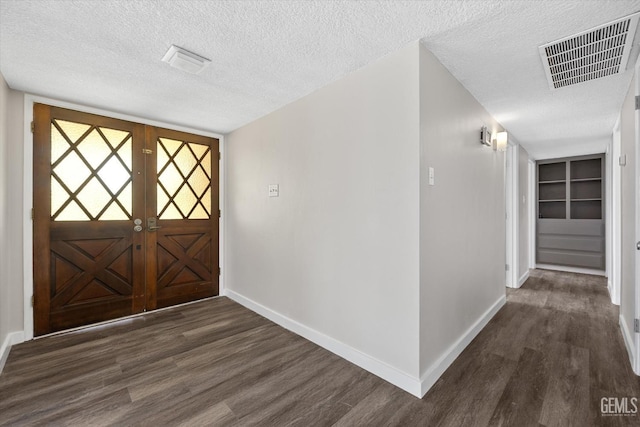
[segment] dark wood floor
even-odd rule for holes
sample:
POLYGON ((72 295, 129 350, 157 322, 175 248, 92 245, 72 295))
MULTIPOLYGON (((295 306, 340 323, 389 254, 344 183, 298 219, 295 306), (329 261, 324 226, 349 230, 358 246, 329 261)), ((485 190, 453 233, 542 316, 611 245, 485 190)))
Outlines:
POLYGON ((0 425, 134 425, 343 426, 491 426, 640 425, 640 417, 601 417, 600 408, 601 397, 640 397, 640 382, 631 370, 617 322, 619 309, 609 303, 604 278, 536 270, 521 290, 507 290, 507 303, 422 400, 416 398, 223 297, 148 315, 96 329, 50 337, 14 346, 0 379, 0 425))

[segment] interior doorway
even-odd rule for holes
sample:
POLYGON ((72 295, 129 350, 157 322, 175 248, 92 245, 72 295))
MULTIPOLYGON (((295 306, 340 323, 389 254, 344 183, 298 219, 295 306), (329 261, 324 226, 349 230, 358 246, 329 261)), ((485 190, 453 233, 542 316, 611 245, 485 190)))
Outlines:
POLYGON ((39 335, 217 295, 219 284, 218 222, 219 214, 219 143, 217 139, 34 103, 34 334, 39 335))

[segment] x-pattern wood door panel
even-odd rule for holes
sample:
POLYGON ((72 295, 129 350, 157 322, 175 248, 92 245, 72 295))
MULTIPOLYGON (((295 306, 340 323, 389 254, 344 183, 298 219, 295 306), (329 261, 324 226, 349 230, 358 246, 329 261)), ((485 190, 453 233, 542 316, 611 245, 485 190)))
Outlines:
POLYGON ((218 215, 218 189, 217 140, 74 111, 36 104, 34 108, 34 257, 35 335, 42 334, 215 295, 218 291, 218 215), (148 227, 147 219, 157 220, 158 227, 148 227), (134 226, 139 224, 141 229, 134 231, 134 226))

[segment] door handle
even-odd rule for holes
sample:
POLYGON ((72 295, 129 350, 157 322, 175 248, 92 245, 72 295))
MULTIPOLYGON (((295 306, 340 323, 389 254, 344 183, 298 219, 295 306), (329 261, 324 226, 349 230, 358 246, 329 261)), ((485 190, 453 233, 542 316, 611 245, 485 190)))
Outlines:
POLYGON ((134 229, 133 227, 134 232, 141 232, 143 229, 142 225, 142 220, 138 218, 137 217, 134 221, 134 229))
POLYGON ((158 226, 157 223, 157 218, 153 217, 149 217, 147 220, 147 230, 150 231, 155 231, 161 228, 161 226, 158 226))

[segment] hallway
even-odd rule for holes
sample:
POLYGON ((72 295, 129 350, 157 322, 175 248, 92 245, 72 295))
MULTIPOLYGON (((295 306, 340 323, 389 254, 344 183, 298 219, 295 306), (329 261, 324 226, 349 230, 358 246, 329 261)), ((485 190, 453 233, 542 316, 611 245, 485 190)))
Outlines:
POLYGON ((609 302, 604 277, 536 270, 520 290, 507 289, 507 303, 424 397, 422 401, 259 316, 224 297, 212 299, 81 332, 44 338, 14 346, 0 381, 0 425, 24 425, 38 422, 60 425, 270 425, 380 425, 415 426, 639 425, 639 416, 600 416, 601 397, 640 397, 640 382, 631 370, 617 322, 618 309, 609 302))

